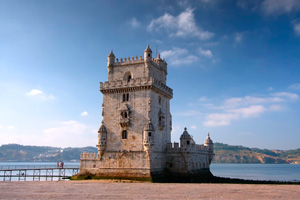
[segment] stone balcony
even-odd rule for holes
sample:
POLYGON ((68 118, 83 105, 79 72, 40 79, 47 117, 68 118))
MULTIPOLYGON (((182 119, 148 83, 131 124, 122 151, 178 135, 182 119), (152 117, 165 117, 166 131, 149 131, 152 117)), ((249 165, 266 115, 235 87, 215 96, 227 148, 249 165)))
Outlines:
POLYGON ((152 77, 148 78, 150 79, 143 77, 145 78, 141 78, 131 79, 130 82, 123 80, 114 81, 100 82, 100 91, 106 93, 104 92, 109 92, 113 90, 134 88, 141 87, 146 87, 148 86, 153 87, 163 92, 167 95, 172 98, 173 94, 173 90, 164 84, 160 81, 152 77))

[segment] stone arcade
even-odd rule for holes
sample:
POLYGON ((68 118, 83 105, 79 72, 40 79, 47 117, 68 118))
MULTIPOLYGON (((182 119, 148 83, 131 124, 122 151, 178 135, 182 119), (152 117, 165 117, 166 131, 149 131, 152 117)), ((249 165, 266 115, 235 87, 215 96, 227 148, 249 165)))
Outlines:
POLYGON ((203 145, 196 144, 191 135, 188 133, 186 127, 180 138, 180 143, 171 143, 172 117, 170 110, 170 100, 173 95, 173 90, 166 85, 167 67, 167 62, 158 55, 156 59, 152 57, 152 52, 148 45, 144 52, 144 58, 140 56, 117 59, 116 60, 112 50, 108 56, 108 81, 104 83, 100 82, 100 90, 103 95, 102 112, 103 120, 98 132, 98 153, 82 153, 80 160, 80 172, 77 176, 90 176, 100 178, 111 178, 145 180, 155 180, 155 178, 172 177, 189 177, 197 175, 211 175, 209 167, 213 157, 213 142, 208 135, 203 145))

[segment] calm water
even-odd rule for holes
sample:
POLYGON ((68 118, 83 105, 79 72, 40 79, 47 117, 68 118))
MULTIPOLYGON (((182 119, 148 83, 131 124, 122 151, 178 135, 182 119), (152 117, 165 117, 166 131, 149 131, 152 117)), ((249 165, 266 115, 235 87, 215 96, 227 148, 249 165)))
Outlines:
MULTIPOLYGON (((300 165, 282 164, 211 164, 211 172, 216 176, 222 177, 237 178, 253 180, 267 180, 290 181, 300 181, 300 165)), ((22 166, 51 166, 56 167, 56 162, 0 162, 0 169, 9 166, 17 166, 15 167, 22 166)), ((67 162, 63 167, 73 167, 78 166, 79 168, 79 163, 67 162)))
POLYGON ((300 165, 284 164, 211 164, 211 172, 216 176, 222 177, 237 178, 253 180, 267 180, 290 181, 300 181, 300 165))

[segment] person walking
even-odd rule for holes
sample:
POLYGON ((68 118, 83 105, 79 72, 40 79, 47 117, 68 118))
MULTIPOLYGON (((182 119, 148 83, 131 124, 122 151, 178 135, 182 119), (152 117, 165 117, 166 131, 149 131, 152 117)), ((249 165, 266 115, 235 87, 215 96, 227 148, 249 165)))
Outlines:
POLYGON ((57 162, 57 168, 59 168, 59 162, 57 162))
POLYGON ((64 164, 63 160, 61 163, 61 167, 63 168, 64 164))

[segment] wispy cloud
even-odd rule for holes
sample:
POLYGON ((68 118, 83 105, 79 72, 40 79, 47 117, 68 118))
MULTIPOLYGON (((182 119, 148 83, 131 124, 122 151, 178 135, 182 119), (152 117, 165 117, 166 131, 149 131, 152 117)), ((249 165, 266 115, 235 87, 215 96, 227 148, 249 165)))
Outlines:
POLYGON ((141 24, 134 16, 130 21, 130 25, 135 28, 139 27, 141 24))
POLYGON ((93 132, 95 128, 89 126, 78 121, 74 120, 68 120, 70 121, 66 121, 56 122, 54 127, 45 129, 43 132, 44 134, 43 138, 40 143, 44 143, 49 144, 56 146, 66 146, 65 140, 66 141, 68 141, 69 146, 82 146, 93 145, 95 142, 97 133, 91 133, 93 132), (95 137, 88 137, 88 135, 92 135, 95 137))
POLYGON ((281 97, 286 98, 292 100, 298 100, 299 98, 299 96, 297 94, 288 92, 280 92, 276 93, 271 94, 276 97, 281 97))
POLYGON ((171 65, 179 66, 180 65, 187 65, 192 64, 198 61, 199 59, 198 57, 194 55, 190 55, 188 50, 187 49, 174 47, 173 49, 164 51, 161 52, 161 56, 167 59, 171 65))
POLYGON ((300 1, 298 0, 264 0, 261 5, 262 7, 263 12, 267 15, 279 15, 292 12, 299 11, 300 11, 300 1))
POLYGON ((15 127, 10 125, 11 126, 6 126, 0 125, 0 129, 11 130, 15 129, 15 127))
POLYGON ((208 58, 212 58, 213 56, 212 52, 210 51, 212 50, 205 50, 201 48, 199 48, 198 51, 200 55, 208 58))
POLYGON ((173 16, 167 13, 166 13, 162 16, 156 19, 153 19, 147 27, 148 32, 149 31, 159 31, 163 29, 164 30, 168 32, 169 36, 174 37, 194 37, 198 38, 202 40, 206 40, 212 38, 215 34, 208 31, 203 30, 199 27, 197 26, 194 15, 193 11, 195 10, 188 8, 186 10, 181 13, 177 16, 173 16))
POLYGON ((42 91, 37 89, 33 89, 27 93, 25 94, 28 96, 30 96, 38 98, 42 100, 52 100, 56 98, 52 95, 46 94, 42 91))
POLYGON ((300 36, 300 21, 299 20, 295 20, 292 22, 294 31, 296 35, 300 36))
POLYGON ((290 85, 289 88, 295 90, 300 90, 300 83, 297 83, 290 85))
POLYGON ((189 127, 193 130, 197 130, 197 126, 193 125, 192 125, 189 127))
POLYGON ((250 96, 240 97, 225 99, 219 107, 215 106, 215 108, 219 109, 219 112, 206 115, 205 120, 203 123, 204 126, 226 126, 230 124, 233 120, 237 120, 243 118, 255 117, 259 116, 268 111, 272 112, 273 111, 280 111, 284 110, 283 103, 288 102, 294 101, 299 99, 298 95, 294 93, 284 92, 279 92, 277 93, 272 93, 267 96, 263 97, 250 96))
POLYGON ((88 112, 87 111, 83 111, 81 114, 81 116, 87 116, 88 114, 88 112))
POLYGON ((235 33, 234 35, 234 39, 236 43, 242 43, 244 36, 244 34, 242 33, 235 33))

